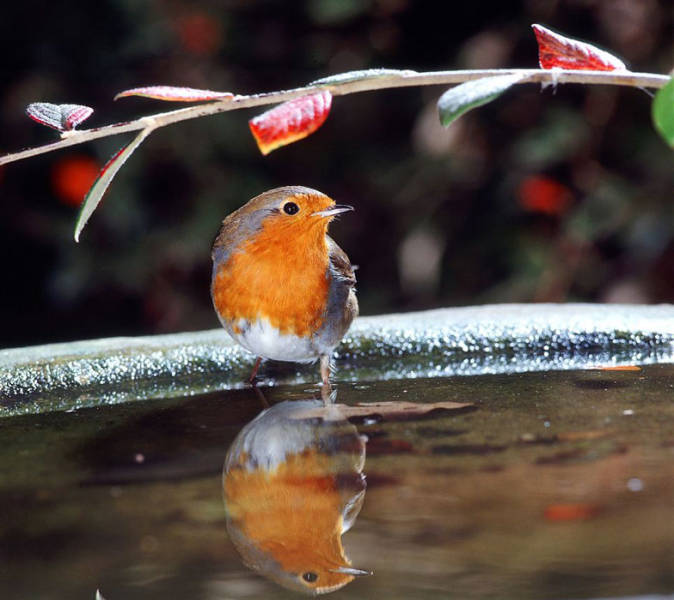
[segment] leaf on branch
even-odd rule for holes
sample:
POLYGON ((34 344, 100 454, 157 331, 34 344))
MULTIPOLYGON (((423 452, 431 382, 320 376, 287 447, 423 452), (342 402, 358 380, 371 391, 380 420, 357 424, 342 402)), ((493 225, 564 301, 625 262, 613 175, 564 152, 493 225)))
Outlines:
POLYGON ((674 79, 671 79, 667 84, 656 93, 652 106, 652 118, 656 129, 667 143, 674 148, 674 79))
POLYGON ((589 367, 588 370, 613 371, 617 371, 636 372, 641 371, 641 367, 636 365, 612 365, 608 366, 599 366, 589 367))
MULTIPOLYGON (((463 411, 475 409, 475 405, 471 403, 462 403, 450 401, 443 401, 424 404, 402 401, 382 401, 378 402, 359 403, 352 405, 334 404, 329 407, 338 409, 340 415, 347 419, 355 419, 371 417, 387 421, 398 421, 418 419, 427 416, 431 416, 442 411, 463 411)), ((295 418, 307 419, 325 416, 326 408, 322 407, 312 407, 301 411, 295 418)))
POLYGON ((372 416, 381 416, 383 420, 390 421, 410 420, 432 415, 439 412, 456 410, 461 411, 468 409, 474 408, 474 403, 462 403, 450 401, 443 401, 425 404, 418 404, 413 402, 397 401, 380 401, 382 402, 361 403, 351 406, 342 405, 342 409, 343 413, 347 419, 372 416))
POLYGON ((566 37, 537 24, 532 25, 537 40, 539 53, 539 63, 541 68, 548 69, 556 68, 575 70, 593 70, 602 71, 627 70, 626 65, 619 59, 611 54, 588 43, 566 37))
POLYGON ((310 85, 322 85, 337 84, 360 80, 365 80, 392 77, 403 77, 417 74, 417 72, 412 70, 402 70, 382 68, 372 68, 374 69, 357 70, 325 77, 317 80, 310 83, 310 85))
POLYGON ((441 124, 446 127, 464 113, 476 107, 489 103, 498 97, 513 85, 529 76, 525 74, 511 74, 483 78, 470 81, 451 88, 442 95, 438 101, 438 107, 441 124))
POLYGON ((326 120, 331 107, 332 96, 329 91, 325 90, 320 92, 295 99, 284 103, 255 117, 248 122, 252 133, 262 154, 265 155, 282 146, 287 145, 304 138, 316 131, 326 120))
POLYGON ((166 101, 189 102, 208 101, 230 99, 234 99, 234 94, 227 92, 220 92, 209 90, 204 90, 185 87, 161 86, 146 86, 123 91, 114 96, 114 100, 121 98, 133 96, 137 96, 166 101))
POLYGON ((105 164, 91 188, 84 199, 77 221, 74 233, 74 239, 78 243, 81 232, 91 216, 101 201, 104 194, 113 179, 121 167, 140 144, 149 134, 154 129, 150 128, 145 128, 129 143, 112 156, 110 160, 105 164))
POLYGON ((73 130, 78 125, 87 119, 93 112, 92 108, 84 105, 68 104, 55 104, 43 102, 29 104, 26 109, 26 114, 33 120, 41 124, 62 132, 73 130))

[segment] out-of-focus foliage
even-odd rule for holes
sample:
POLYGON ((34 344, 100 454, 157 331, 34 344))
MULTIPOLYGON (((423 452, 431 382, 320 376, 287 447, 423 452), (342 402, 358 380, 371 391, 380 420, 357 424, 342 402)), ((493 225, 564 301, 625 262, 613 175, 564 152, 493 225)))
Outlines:
MULTIPOLYGON (((91 162, 100 164, 133 137, 111 138, 6 166, 0 170, 0 250, 4 258, 1 346, 94 337, 217 327, 209 299, 210 245, 222 218, 257 193, 278 185, 299 184, 314 187, 357 209, 331 228, 334 236, 359 266, 359 292, 363 313, 489 302, 570 300, 642 302, 674 301, 673 155, 650 125, 650 99, 638 90, 570 85, 544 90, 526 85, 463 117, 446 130, 438 124, 436 104, 443 87, 389 90, 334 99, 331 117, 311 138, 261 157, 246 123, 257 112, 239 111, 171 126, 152 135, 121 171, 79 245, 72 243, 73 191, 91 179, 91 162)), ((618 0, 456 4, 387 0, 215 1, 135 3, 106 0, 83 7, 74 2, 6 5, 0 27, 3 68, 0 150, 4 152, 52 140, 54 133, 30 123, 23 113, 29 102, 79 103, 96 109, 86 126, 126 120, 152 111, 151 100, 135 99, 112 103, 116 91, 157 83, 247 93, 292 87, 343 71, 379 67, 431 70, 449 68, 536 67, 538 50, 529 25, 537 22, 607 48, 625 60, 631 69, 665 73, 672 69, 672 13, 666 0, 618 0)))
POLYGON ((671 80, 666 86, 657 92, 653 104, 653 118, 655 126, 669 144, 674 148, 674 80, 671 80))

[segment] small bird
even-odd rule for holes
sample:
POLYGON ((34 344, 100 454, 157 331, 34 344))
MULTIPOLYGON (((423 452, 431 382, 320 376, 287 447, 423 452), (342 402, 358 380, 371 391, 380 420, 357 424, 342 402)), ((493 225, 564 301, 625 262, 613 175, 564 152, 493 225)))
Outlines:
POLYGON ((366 440, 346 418, 341 406, 312 399, 281 402, 262 412, 239 432, 227 453, 223 470, 223 492, 229 538, 247 566, 284 587, 313 595, 324 594, 341 588, 360 576, 372 574, 368 571, 353 567, 342 544, 342 535, 353 526, 363 504, 366 490, 366 479, 363 471, 366 454, 366 440))
POLYGON ((213 244, 211 294, 215 310, 223 326, 236 342, 258 357, 249 380, 252 384, 262 359, 297 362, 312 362, 320 358, 320 370, 324 388, 328 388, 332 353, 358 314, 354 271, 347 255, 327 234, 328 225, 336 215, 353 210, 351 206, 335 204, 333 200, 321 192, 301 186, 285 186, 262 193, 226 217, 213 244))

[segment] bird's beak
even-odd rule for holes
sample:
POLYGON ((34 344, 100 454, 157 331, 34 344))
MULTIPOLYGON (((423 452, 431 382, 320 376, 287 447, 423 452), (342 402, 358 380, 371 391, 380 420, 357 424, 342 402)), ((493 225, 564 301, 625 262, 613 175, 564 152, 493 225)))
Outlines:
POLYGON ((345 566, 341 566, 334 569, 330 569, 331 572, 348 574, 354 576, 368 576, 373 574, 372 572, 351 567, 345 566))
POLYGON ((352 206, 348 205, 339 205, 337 204, 325 210, 315 212, 310 216, 317 216, 322 218, 326 218, 335 216, 344 212, 355 210, 352 206))

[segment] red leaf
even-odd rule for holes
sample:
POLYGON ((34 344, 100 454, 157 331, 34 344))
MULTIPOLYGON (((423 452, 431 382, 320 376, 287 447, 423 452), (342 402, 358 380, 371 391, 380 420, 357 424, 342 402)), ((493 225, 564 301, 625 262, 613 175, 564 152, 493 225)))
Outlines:
POLYGON ((323 91, 286 102, 251 119, 248 124, 262 154, 265 155, 278 148, 304 138, 316 131, 325 121, 330 111, 332 96, 328 90, 323 91))
POLYGON ((605 51, 585 42, 565 37, 537 24, 533 24, 532 27, 536 36, 539 52, 539 63, 542 69, 558 68, 576 70, 593 70, 602 71, 627 70, 626 66, 621 60, 605 51))
POLYGON ((93 113, 93 109, 87 106, 70 104, 55 104, 43 102, 29 104, 26 110, 26 114, 35 121, 43 125, 50 127, 59 131, 67 131, 72 130, 78 125, 89 117, 93 113))
POLYGON ((146 86, 122 91, 115 96, 114 100, 125 97, 138 96, 167 101, 190 102, 206 101, 231 99, 235 96, 229 92, 221 92, 184 87, 162 86, 146 86))

